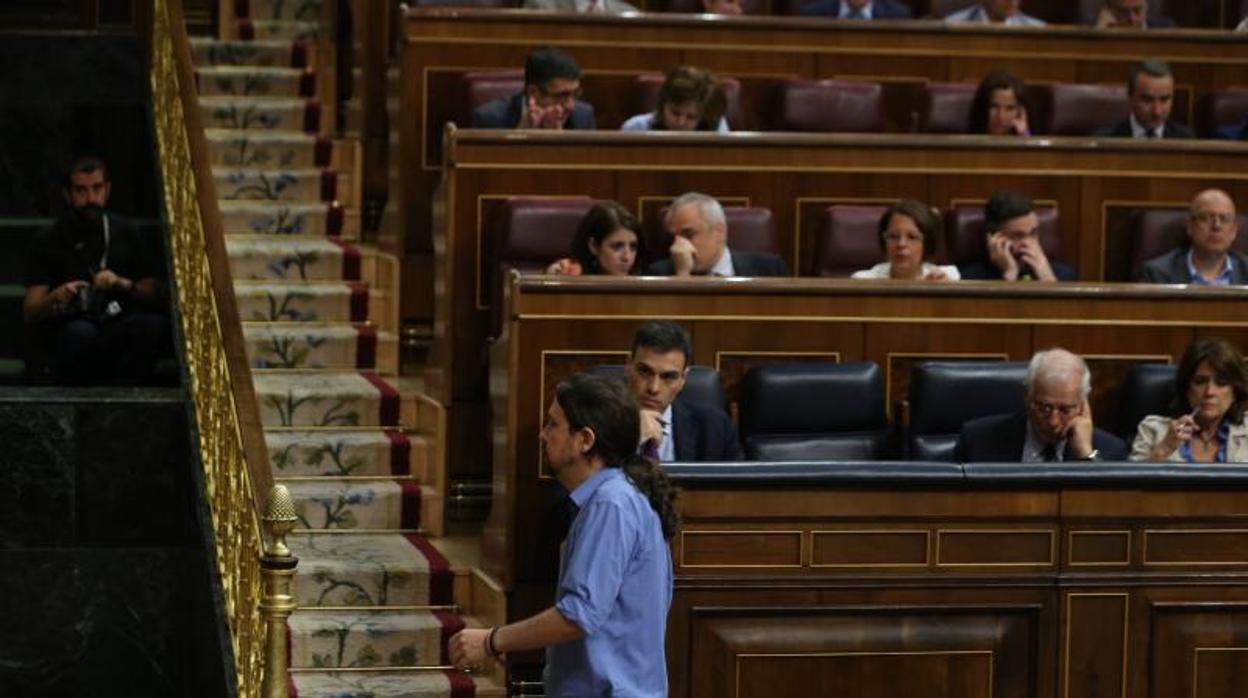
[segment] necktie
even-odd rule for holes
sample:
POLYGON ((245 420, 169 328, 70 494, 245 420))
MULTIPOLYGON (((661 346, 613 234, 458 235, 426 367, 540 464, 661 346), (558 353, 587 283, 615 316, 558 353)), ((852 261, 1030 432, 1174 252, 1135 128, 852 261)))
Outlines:
POLYGON ((1042 458, 1044 462, 1057 462, 1057 455, 1056 444, 1051 443, 1046 445, 1042 451, 1042 458))
POLYGON ((602 13, 605 9, 604 4, 605 0, 590 0, 585 11, 588 13, 602 13))
POLYGON ((1153 139, 1157 139, 1161 138, 1160 129, 1148 129, 1146 132, 1148 138, 1153 139))
POLYGON ((659 444, 657 439, 649 439, 643 445, 641 451, 642 456, 655 461, 659 461, 659 444))
POLYGON ((848 16, 849 19, 866 19, 865 12, 865 8, 861 7, 857 7, 853 8, 850 8, 848 16))

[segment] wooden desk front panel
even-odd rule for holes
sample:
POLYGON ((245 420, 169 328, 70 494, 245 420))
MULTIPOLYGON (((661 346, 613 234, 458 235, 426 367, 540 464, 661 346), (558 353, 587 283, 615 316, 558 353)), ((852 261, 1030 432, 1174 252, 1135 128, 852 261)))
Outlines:
MULTIPOLYGON (((823 209, 837 203, 881 204, 908 196, 943 208, 965 202, 980 203, 997 189, 1014 188, 1060 208, 1063 256, 1087 280, 1124 278, 1129 212, 1145 206, 1184 206, 1196 192, 1208 187, 1226 187, 1243 207, 1248 207, 1248 177, 1242 166, 1248 147, 1235 144, 1181 146, 1099 142, 1080 139, 1000 141, 978 137, 916 137, 906 142, 879 136, 760 136, 737 134, 727 137, 669 134, 654 139, 642 134, 505 134, 468 130, 451 134, 452 151, 443 190, 447 216, 439 233, 443 252, 436 264, 445 282, 436 304, 439 330, 427 387, 445 403, 484 399, 486 387, 480 349, 488 335, 497 274, 491 264, 492 242, 485 233, 509 196, 585 196, 619 201, 650 222, 668 200, 690 189, 705 192, 735 204, 770 208, 782 252, 793 269, 809 271, 823 209)), ((639 312, 658 313, 651 297, 639 312)))

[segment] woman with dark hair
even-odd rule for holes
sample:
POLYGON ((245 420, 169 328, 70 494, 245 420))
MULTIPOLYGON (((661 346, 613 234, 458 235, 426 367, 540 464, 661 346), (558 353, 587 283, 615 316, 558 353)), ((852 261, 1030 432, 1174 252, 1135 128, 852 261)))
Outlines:
POLYGON ((724 117, 726 110, 726 97, 722 86, 713 73, 702 68, 681 65, 669 71, 659 92, 657 106, 654 112, 642 113, 629 118, 620 128, 625 131, 714 131, 722 133, 730 132, 729 125, 724 117))
POLYGON ((1027 102, 1023 80, 1006 71, 998 70, 988 74, 978 86, 971 104, 969 132, 973 134, 1030 136, 1027 102))
POLYGON ((1245 420, 1245 407, 1248 403, 1248 369, 1239 350, 1227 340, 1214 338, 1197 338, 1185 351, 1176 374, 1172 417, 1149 415, 1140 423, 1130 456, 1131 460, 1193 462, 1248 462, 1248 424, 1245 420))
POLYGON ((644 255, 644 240, 640 223, 625 207, 615 201, 604 201, 590 208, 580 222, 571 247, 572 257, 558 259, 544 270, 549 274, 581 275, 598 274, 621 276, 639 273, 644 255))
POLYGON ((546 648, 545 693, 554 696, 666 696, 668 687, 664 652, 665 626, 672 596, 673 567, 667 541, 679 527, 674 491, 664 471, 654 462, 637 454, 641 422, 637 400, 622 381, 602 375, 580 374, 558 385, 540 436, 544 454, 558 481, 568 490, 576 513, 563 545, 554 605, 530 618, 509 625, 461 631, 449 640, 450 659, 459 668, 479 666, 488 658, 511 652, 546 648))
POLYGON ((928 261, 935 252, 940 223, 937 214, 923 203, 910 199, 905 199, 890 207, 880 217, 878 227, 879 242, 887 260, 868 269, 855 272, 850 278, 859 279, 940 280, 959 280, 960 275, 956 266, 938 266, 928 261))

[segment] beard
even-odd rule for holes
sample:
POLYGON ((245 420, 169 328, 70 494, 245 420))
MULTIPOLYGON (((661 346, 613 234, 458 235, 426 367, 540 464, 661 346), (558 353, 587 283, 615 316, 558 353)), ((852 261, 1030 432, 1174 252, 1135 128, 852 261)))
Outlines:
POLYGON ((101 227, 105 211, 103 207, 97 204, 88 204, 72 209, 73 215, 75 219, 81 226, 91 229, 97 229, 101 227))

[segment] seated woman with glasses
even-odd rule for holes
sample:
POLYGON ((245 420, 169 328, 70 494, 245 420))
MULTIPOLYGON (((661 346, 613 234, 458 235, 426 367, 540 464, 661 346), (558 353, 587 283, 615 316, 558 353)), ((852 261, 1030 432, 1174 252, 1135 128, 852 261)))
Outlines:
POLYGON ((1248 370, 1238 349, 1225 339, 1201 338, 1194 341, 1185 351, 1176 374, 1171 416, 1149 415, 1140 422, 1130 455, 1131 460, 1203 463, 1248 462, 1248 424, 1245 420, 1245 407, 1248 402, 1248 370))
POLYGON ((572 256, 556 260, 545 269, 546 273, 571 275, 594 274, 625 276, 640 273, 644 256, 644 240, 640 223, 625 207, 613 200, 595 204, 581 220, 571 246, 572 256))
POLYGON ((722 86, 712 72, 692 66, 679 66, 670 70, 658 94, 658 103, 655 111, 639 114, 629 118, 620 128, 624 131, 714 131, 722 133, 730 131, 725 115, 727 100, 722 86))
POLYGON ((938 266, 927 261, 934 253, 941 224, 935 211, 918 201, 906 199, 888 208, 881 216, 878 226, 879 243, 887 260, 868 269, 855 272, 850 278, 857 279, 893 279, 908 280, 951 281, 961 279, 957 266, 938 266))
POLYGON ((1026 95, 1023 81, 1009 72, 999 70, 988 74, 980 83, 973 97, 970 114, 969 134, 1030 136, 1026 95))

